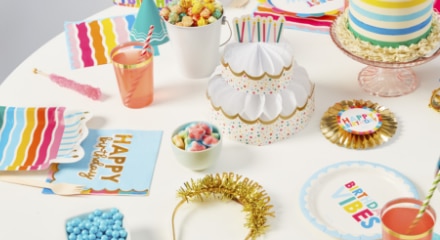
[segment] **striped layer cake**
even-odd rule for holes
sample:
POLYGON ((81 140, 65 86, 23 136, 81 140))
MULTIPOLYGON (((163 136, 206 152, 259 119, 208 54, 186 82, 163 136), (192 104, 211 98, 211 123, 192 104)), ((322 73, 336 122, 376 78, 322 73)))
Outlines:
POLYGON ((422 39, 426 38, 430 34, 433 20, 433 0, 349 0, 348 15, 348 29, 356 37, 362 40, 381 47, 392 47, 407 46, 418 43, 422 39))

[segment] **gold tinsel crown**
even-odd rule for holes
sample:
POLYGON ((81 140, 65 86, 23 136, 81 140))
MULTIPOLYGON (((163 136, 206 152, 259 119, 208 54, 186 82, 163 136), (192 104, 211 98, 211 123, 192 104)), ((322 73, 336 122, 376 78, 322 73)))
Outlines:
POLYGON ((178 208, 184 203, 196 200, 203 201, 209 199, 234 200, 243 206, 243 211, 247 213, 245 227, 249 228, 250 232, 245 239, 255 239, 259 236, 263 235, 268 228, 267 217, 274 217, 273 206, 269 204, 270 198, 264 190, 259 184, 240 175, 232 173, 220 173, 207 175, 201 179, 195 180, 191 179, 191 182, 185 182, 183 187, 179 188, 177 195, 182 199, 173 212, 172 223, 173 221, 173 236, 175 240, 174 225, 174 218, 178 208))

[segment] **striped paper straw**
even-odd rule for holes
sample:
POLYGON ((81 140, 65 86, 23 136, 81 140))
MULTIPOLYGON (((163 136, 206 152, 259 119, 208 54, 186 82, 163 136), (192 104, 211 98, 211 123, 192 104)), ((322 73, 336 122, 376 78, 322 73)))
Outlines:
POLYGON ((154 25, 150 25, 149 31, 145 41, 145 43, 143 47, 143 49, 141 53, 141 55, 145 55, 149 46, 150 46, 151 39, 154 28, 154 25))
POLYGON ((431 199, 440 181, 440 170, 438 170, 435 178, 429 191, 427 196, 423 202, 416 217, 410 226, 408 232, 410 232, 418 223, 419 222, 426 211, 426 210, 429 205, 431 199))

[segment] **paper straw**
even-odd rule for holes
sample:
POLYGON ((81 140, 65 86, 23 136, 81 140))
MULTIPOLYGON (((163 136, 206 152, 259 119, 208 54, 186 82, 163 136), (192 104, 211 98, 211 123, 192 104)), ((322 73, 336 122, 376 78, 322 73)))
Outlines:
POLYGON ((416 217, 410 226, 408 232, 410 232, 418 223, 420 221, 426 210, 429 205, 431 199, 440 181, 440 170, 439 170, 432 184, 431 188, 430 188, 427 196, 423 202, 416 217))
POLYGON ((145 41, 145 43, 143 47, 143 49, 141 53, 142 56, 146 54, 147 50, 150 45, 152 34, 154 29, 154 25, 150 25, 149 31, 145 41))

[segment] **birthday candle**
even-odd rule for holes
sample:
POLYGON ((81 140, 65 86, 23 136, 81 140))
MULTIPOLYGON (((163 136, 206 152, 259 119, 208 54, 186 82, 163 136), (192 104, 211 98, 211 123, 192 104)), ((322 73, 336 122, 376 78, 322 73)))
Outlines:
POLYGON ((273 31, 274 35, 273 33, 274 39, 273 37, 274 42, 276 42, 277 34, 276 21, 274 21, 274 26, 273 31))
POLYGON ((284 18, 282 17, 278 20, 280 21, 280 25, 277 38, 277 42, 279 42, 281 34, 283 27, 284 18))
POLYGON ((263 39, 263 42, 267 41, 265 39, 266 32, 265 34, 266 31, 266 27, 265 24, 266 20, 265 19, 261 20, 263 21, 263 37, 262 35, 263 39))
POLYGON ((245 33, 244 35, 245 23, 245 18, 242 17, 241 19, 242 23, 241 32, 241 41, 239 42, 243 42, 244 41, 244 37, 245 33))
POLYGON ((238 19, 235 19, 237 35, 237 40, 240 41, 240 33, 239 28, 238 19))
POLYGON ((252 22, 252 35, 251 33, 252 37, 251 39, 253 40, 251 40, 252 42, 255 41, 255 37, 254 39, 255 35, 255 26, 256 24, 254 19, 252 22))
POLYGON ((257 29, 258 31, 257 32, 258 42, 260 42, 260 20, 261 19, 257 18, 257 29))
POLYGON ((248 38, 248 42, 252 42, 251 28, 250 25, 250 17, 248 16, 246 20, 247 22, 248 38))
POLYGON ((269 18, 268 27, 266 41, 269 42, 270 40, 270 35, 272 22, 272 18, 269 18))

